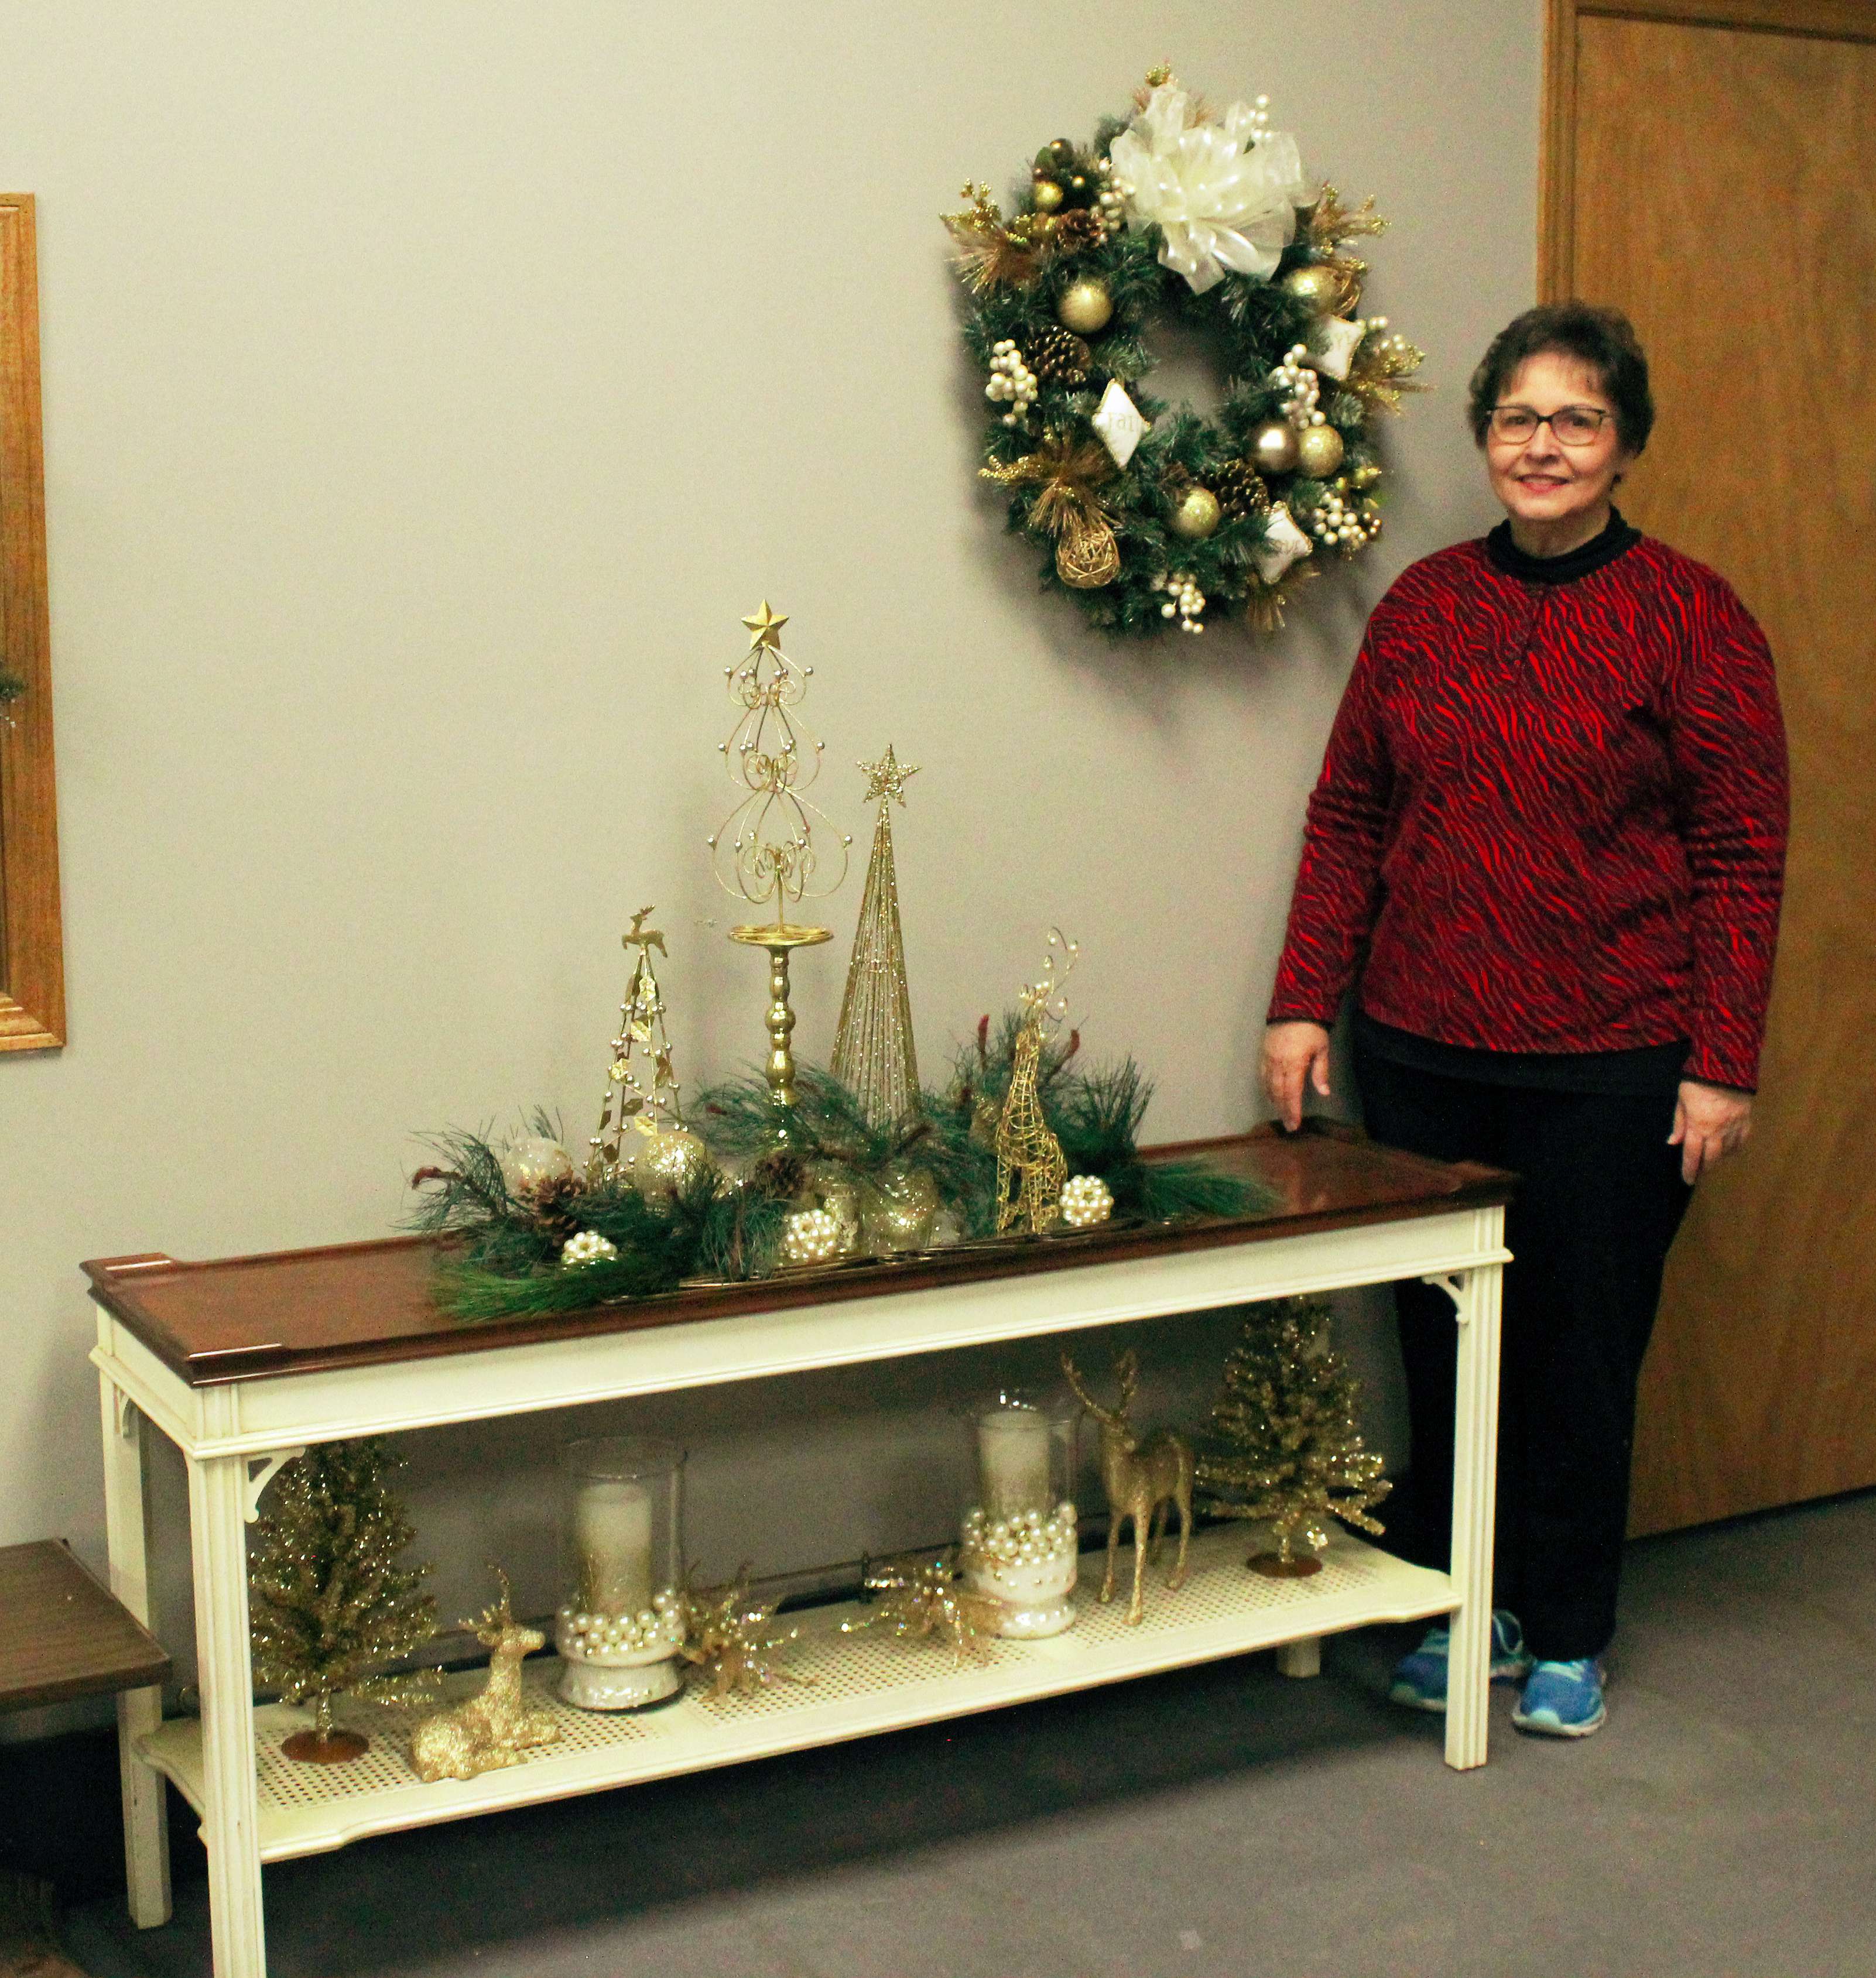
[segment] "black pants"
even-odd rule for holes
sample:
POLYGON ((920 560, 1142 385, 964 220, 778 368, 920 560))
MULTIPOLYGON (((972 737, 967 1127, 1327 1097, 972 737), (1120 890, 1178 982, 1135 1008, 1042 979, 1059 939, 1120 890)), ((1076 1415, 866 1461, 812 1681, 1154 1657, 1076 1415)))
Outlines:
MULTIPOLYGON (((1396 1064, 1358 1046, 1355 1067, 1369 1133, 1377 1140, 1441 1159, 1477 1159, 1518 1173, 1524 1186, 1507 1213, 1507 1243, 1515 1260, 1505 1271, 1494 1603, 1519 1616, 1531 1652, 1542 1659, 1570 1659, 1599 1655, 1612 1637, 1626 1520, 1636 1384, 1658 1304, 1665 1260, 1692 1193, 1679 1177, 1679 1149, 1667 1146, 1673 1098, 1552 1092, 1448 1078, 1396 1064)), ((1418 1283, 1396 1287, 1412 1437, 1410 1480, 1391 1542, 1416 1562, 1444 1570, 1449 1556, 1457 1342, 1452 1303, 1444 1293, 1418 1283)))

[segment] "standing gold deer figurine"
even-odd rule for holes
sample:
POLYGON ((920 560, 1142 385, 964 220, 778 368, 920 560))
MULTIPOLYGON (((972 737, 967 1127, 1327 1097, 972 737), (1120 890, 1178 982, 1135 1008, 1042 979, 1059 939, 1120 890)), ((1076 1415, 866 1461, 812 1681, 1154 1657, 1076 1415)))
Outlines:
POLYGON ((1060 987, 1078 954, 1078 944, 1067 941, 1058 929, 1051 931, 1043 977, 1021 991, 1022 1020, 1014 1042, 1011 1079, 993 1141, 998 1163, 998 1233, 1019 1227, 1036 1235, 1060 1219, 1060 1198, 1067 1170, 1060 1142, 1047 1124, 1037 1088, 1044 1043, 1065 1017, 1066 1005, 1060 987), (1055 961, 1059 950, 1067 963, 1057 977, 1055 961))
POLYGON ((514 1621, 508 1576, 498 1568, 501 1598, 475 1622, 463 1623, 476 1629, 478 1640, 492 1651, 488 1680, 481 1692, 465 1703, 425 1718, 417 1725, 410 1739, 412 1767, 426 1782, 447 1778, 463 1779, 518 1762, 524 1748, 558 1740, 562 1734, 551 1711, 531 1705, 524 1697, 520 1672, 522 1659, 546 1646, 543 1632, 514 1621))
POLYGON ((1101 1470, 1109 1507, 1106 1573, 1099 1599, 1107 1603, 1115 1592, 1117 1547, 1123 1520, 1133 1520, 1135 1553, 1132 1596, 1126 1622, 1137 1626, 1142 1619, 1144 1573, 1163 1537, 1167 1504, 1176 1504, 1182 1522, 1178 1554, 1167 1587, 1176 1591, 1186 1583, 1196 1461, 1192 1446, 1185 1438, 1166 1431, 1156 1431, 1143 1443, 1131 1431, 1127 1417, 1140 1378, 1137 1354, 1130 1348, 1116 1362, 1114 1372, 1120 1391, 1117 1406, 1110 1411, 1096 1402, 1066 1352, 1060 1358, 1064 1373, 1077 1398, 1101 1426, 1101 1470))

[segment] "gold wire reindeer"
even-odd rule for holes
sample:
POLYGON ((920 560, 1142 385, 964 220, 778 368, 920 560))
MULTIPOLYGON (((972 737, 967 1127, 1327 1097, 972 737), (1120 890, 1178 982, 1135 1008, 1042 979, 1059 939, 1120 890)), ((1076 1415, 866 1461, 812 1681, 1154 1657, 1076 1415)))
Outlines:
POLYGON ((1024 1016, 1015 1040, 1011 1083, 994 1138, 998 1166, 998 1232, 1001 1235, 1020 1225, 1034 1235, 1059 1220, 1060 1195, 1066 1177, 1066 1163, 1059 1141, 1047 1125, 1038 1093, 1038 1075, 1044 1045, 1066 1017, 1066 1003, 1061 985, 1078 955, 1078 946, 1053 928, 1042 977, 1024 987, 1020 998, 1024 1016), (1067 958, 1059 979, 1055 973, 1057 950, 1067 958))
POLYGON ((1114 1593, 1117 1545, 1122 1523, 1130 1518, 1133 1526, 1134 1560, 1132 1597, 1126 1622, 1137 1626, 1143 1616, 1144 1574, 1163 1536, 1167 1505, 1176 1505, 1182 1523, 1178 1553, 1167 1586, 1175 1592, 1186 1583, 1195 1473, 1195 1454, 1188 1440, 1166 1431, 1156 1431, 1143 1443, 1132 1431, 1127 1417, 1140 1378, 1137 1354, 1130 1348, 1114 1363, 1120 1398, 1113 1410, 1104 1409, 1092 1396, 1067 1354, 1061 1355, 1063 1372, 1074 1394, 1101 1427, 1101 1470, 1109 1509, 1106 1573, 1099 1600, 1109 1603, 1114 1593))
POLYGON ((411 1738, 411 1763, 426 1782, 448 1778, 462 1779, 517 1763, 528 1748, 557 1741, 563 1735, 551 1711, 531 1706, 524 1698, 520 1672, 523 1658, 546 1646, 543 1632, 516 1621, 512 1612, 510 1582, 505 1572, 497 1569, 501 1598, 473 1623, 479 1642, 492 1650, 488 1679, 481 1693, 461 1705, 426 1718, 416 1725, 411 1738))

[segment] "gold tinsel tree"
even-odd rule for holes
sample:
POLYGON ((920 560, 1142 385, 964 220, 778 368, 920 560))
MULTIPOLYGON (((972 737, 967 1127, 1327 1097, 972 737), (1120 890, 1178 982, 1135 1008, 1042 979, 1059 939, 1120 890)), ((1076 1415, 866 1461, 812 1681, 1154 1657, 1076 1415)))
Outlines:
POLYGON ((435 1601, 420 1589, 430 1567, 399 1566, 397 1560, 415 1534, 385 1480, 400 1464, 376 1437, 317 1446, 283 1467, 267 1488, 250 1564, 253 1672, 257 1685, 277 1689, 284 1701, 314 1705, 313 1728, 286 1741, 290 1756, 326 1761, 358 1755, 366 1741, 333 1727, 333 1704, 342 1693, 390 1705, 422 1701, 434 1694, 431 1677, 391 1678, 376 1672, 387 1662, 421 1647, 437 1632, 435 1601))
POLYGON ((1222 1394, 1212 1413, 1210 1435, 1200 1449, 1196 1477, 1211 1511, 1269 1525, 1277 1550, 1252 1557, 1252 1567, 1282 1576, 1318 1570, 1315 1554, 1328 1546, 1330 1518, 1377 1535, 1384 1527, 1368 1513, 1390 1493, 1380 1454, 1366 1450, 1356 1417, 1360 1386, 1328 1344, 1329 1307, 1320 1297, 1279 1300, 1252 1309, 1224 1369, 1222 1394), (1299 1539, 1309 1551, 1299 1558, 1295 1549, 1299 1539))
POLYGON ((893 1127, 918 1112, 921 1101, 896 885, 896 872, 889 813, 893 800, 904 806, 904 786, 917 766, 900 764, 890 744, 880 761, 859 765, 869 779, 865 802, 879 803, 878 812, 831 1066, 832 1072, 857 1095, 869 1123, 877 1130, 893 1127))

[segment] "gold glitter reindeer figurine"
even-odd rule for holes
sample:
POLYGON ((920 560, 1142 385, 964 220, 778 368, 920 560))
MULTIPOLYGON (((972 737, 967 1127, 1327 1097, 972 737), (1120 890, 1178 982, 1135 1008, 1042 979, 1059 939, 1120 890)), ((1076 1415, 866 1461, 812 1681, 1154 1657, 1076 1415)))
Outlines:
POLYGON ((1143 1441, 1133 1433, 1127 1417, 1140 1378, 1137 1354, 1130 1348, 1114 1364, 1120 1396, 1113 1410, 1104 1408, 1095 1401, 1066 1352, 1060 1362, 1065 1378, 1078 1400, 1101 1427, 1101 1470, 1109 1510, 1106 1573, 1099 1598, 1103 1604, 1112 1599, 1115 1587, 1117 1550, 1122 1523, 1130 1518, 1133 1526, 1134 1559, 1132 1598, 1126 1622, 1136 1626, 1142 1620, 1144 1573, 1163 1536, 1168 1504, 1176 1505, 1182 1523, 1177 1558, 1166 1586, 1175 1592, 1186 1583, 1195 1473, 1195 1452, 1187 1439, 1162 1430, 1143 1441))
POLYGON ((1067 1166, 1059 1141, 1046 1124, 1037 1088, 1042 1050, 1066 1017, 1066 1003, 1060 986, 1078 955, 1078 947, 1056 929, 1050 931, 1044 971, 1039 981, 1024 987, 1020 1000, 1024 1015, 1015 1040, 1011 1080, 993 1142, 998 1160, 998 1232, 1001 1235, 1018 1226, 1037 1234, 1057 1221, 1067 1166), (1055 971, 1057 951, 1067 958, 1059 980, 1055 971))
POLYGON ((551 1711, 531 1705, 524 1695, 520 1671, 523 1658, 546 1646, 544 1633, 514 1619, 509 1577, 498 1568, 501 1598, 475 1622, 478 1640, 492 1651, 488 1680, 481 1692, 466 1702, 421 1720, 411 1735, 411 1763, 422 1779, 464 1778, 517 1763, 527 1748, 558 1741, 562 1735, 551 1711))

